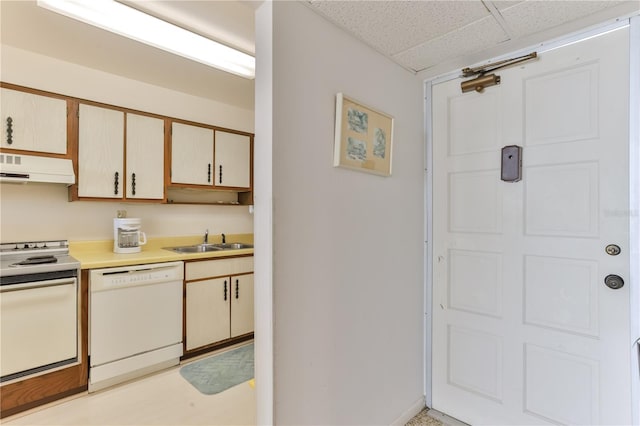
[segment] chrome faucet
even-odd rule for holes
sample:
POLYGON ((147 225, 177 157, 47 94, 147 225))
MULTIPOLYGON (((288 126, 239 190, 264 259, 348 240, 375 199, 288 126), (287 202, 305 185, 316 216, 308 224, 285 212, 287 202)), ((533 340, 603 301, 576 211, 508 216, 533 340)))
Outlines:
POLYGON ((205 232, 203 242, 203 244, 208 244, 208 232, 209 234, 208 228, 205 232))

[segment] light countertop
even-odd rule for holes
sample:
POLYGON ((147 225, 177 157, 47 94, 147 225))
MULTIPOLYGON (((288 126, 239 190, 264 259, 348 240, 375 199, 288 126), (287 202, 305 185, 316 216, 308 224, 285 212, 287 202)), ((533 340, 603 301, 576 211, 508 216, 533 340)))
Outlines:
MULTIPOLYGON (((253 248, 249 249, 224 250, 200 253, 178 253, 162 248, 167 247, 190 245, 202 243, 202 237, 196 236, 189 236, 185 237, 171 237, 149 238, 147 244, 143 245, 139 253, 113 253, 113 240, 93 241, 69 241, 70 255, 80 261, 82 269, 91 269, 176 261, 207 259, 253 254, 253 248)), ((253 244, 253 234, 234 234, 226 236, 226 241, 230 243, 237 242, 253 244)), ((220 236, 211 236, 208 243, 221 243, 220 236)))

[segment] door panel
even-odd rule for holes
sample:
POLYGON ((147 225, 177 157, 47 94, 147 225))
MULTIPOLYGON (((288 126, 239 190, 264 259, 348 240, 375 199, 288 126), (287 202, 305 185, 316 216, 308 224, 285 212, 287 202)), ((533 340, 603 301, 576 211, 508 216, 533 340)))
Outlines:
POLYGON ((598 237, 598 199, 599 192, 598 188, 599 174, 597 162, 579 163, 531 167, 526 168, 525 201, 525 234, 533 236, 537 236, 598 237))
POLYGON ((448 258, 450 262, 449 280, 449 308, 500 318, 502 314, 502 255, 498 253, 483 252, 479 250, 449 250, 448 258))
POLYGON ((598 62, 581 65, 567 69, 555 70, 547 74, 524 79, 525 115, 525 138, 527 146, 586 140, 598 137, 598 62), (549 98, 556 101, 550 103, 549 98))
POLYGON ((433 317, 432 406, 436 409, 471 424, 631 424, 630 376, 629 285, 614 291, 602 282, 609 273, 629 277, 629 241, 628 212, 628 131, 629 31, 624 28, 540 54, 538 59, 499 71, 502 83, 481 93, 460 93, 460 79, 433 85, 433 317), (523 146, 523 179, 510 184, 500 180, 501 147, 508 145, 523 146), (618 244, 623 251, 618 257, 605 254, 607 244, 618 244))

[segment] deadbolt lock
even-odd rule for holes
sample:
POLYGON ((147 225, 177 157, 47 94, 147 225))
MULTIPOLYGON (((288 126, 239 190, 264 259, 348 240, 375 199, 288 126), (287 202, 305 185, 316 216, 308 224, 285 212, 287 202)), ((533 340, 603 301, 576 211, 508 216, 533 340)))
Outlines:
POLYGON ((616 256, 620 254, 621 252, 621 250, 619 246, 614 244, 609 244, 611 245, 607 245, 605 249, 606 253, 611 256, 616 256))
POLYGON ((610 288, 616 290, 622 288, 624 285, 624 281, 620 276, 611 274, 611 275, 606 276, 604 280, 605 284, 610 288))

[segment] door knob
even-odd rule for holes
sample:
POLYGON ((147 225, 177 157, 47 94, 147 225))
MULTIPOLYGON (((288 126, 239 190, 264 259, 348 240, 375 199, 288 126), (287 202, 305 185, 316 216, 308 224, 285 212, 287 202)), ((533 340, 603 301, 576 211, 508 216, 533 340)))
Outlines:
POLYGON ((610 288, 616 290, 622 288, 624 285, 624 281, 620 276, 611 274, 612 275, 607 275, 604 280, 604 283, 610 288))

